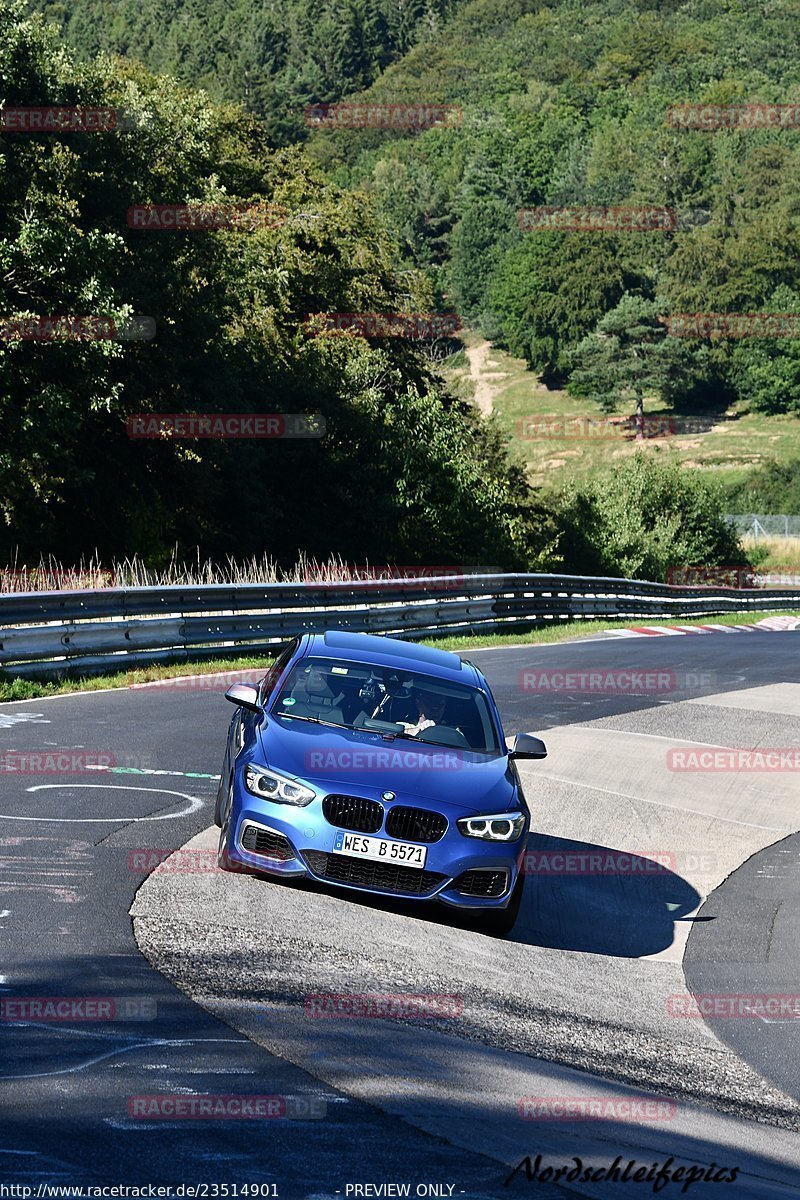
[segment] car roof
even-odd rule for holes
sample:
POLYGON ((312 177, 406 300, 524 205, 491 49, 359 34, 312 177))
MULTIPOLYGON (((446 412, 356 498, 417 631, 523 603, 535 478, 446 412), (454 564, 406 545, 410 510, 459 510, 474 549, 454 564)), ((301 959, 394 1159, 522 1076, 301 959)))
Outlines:
POLYGON ((456 654, 430 647, 407 642, 396 638, 362 633, 354 633, 344 630, 329 630, 324 633, 310 634, 307 653, 335 653, 339 658, 398 669, 423 670, 431 675, 472 684, 477 684, 477 672, 471 664, 464 663, 456 654))

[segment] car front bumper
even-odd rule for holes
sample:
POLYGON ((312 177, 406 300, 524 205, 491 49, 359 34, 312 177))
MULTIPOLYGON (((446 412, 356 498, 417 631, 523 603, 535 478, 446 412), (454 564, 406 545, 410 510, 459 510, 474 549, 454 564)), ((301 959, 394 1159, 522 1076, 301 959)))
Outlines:
MULTIPOLYGON (((335 853, 332 845, 341 828, 328 823, 317 804, 302 809, 261 800, 240 787, 235 787, 228 860, 242 871, 289 878, 308 877, 330 886, 408 900, 436 901, 457 909, 504 909, 508 904, 522 866, 528 831, 527 820, 520 837, 513 843, 488 842, 463 836, 456 826, 454 813, 448 813, 448 828, 441 840, 426 844, 426 861, 423 869, 335 853)), ((395 841, 385 831, 368 835, 395 841)))

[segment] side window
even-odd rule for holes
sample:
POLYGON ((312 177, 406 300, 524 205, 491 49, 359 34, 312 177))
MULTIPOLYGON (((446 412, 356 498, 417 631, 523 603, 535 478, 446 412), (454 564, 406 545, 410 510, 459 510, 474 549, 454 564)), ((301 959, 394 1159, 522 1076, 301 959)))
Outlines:
POLYGON ((260 687, 260 694, 261 702, 264 703, 269 696, 275 684, 283 672, 288 663, 296 651, 299 644, 299 638, 294 638, 279 654, 262 681, 260 687))

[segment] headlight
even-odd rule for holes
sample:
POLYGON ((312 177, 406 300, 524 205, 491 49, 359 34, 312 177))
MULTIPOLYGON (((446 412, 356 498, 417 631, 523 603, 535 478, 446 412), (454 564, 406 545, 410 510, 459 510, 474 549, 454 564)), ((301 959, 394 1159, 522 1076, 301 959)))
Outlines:
POLYGON ((264 769, 249 764, 245 767, 244 780, 247 790, 257 797, 296 806, 307 806, 315 797, 316 793, 311 789, 274 771, 264 769))
POLYGON ((512 813, 485 816, 462 818, 457 821, 458 828, 464 836, 479 838, 485 840, 503 842, 511 842, 518 839, 524 826, 525 818, 523 814, 512 813))

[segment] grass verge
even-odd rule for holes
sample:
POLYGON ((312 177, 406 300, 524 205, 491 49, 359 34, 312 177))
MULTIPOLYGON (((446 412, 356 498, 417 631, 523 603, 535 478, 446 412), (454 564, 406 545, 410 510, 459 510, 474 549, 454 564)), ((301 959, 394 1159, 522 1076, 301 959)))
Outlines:
POLYGON ((19 678, 10 678, 5 674, 0 675, 0 701, 31 699, 75 692, 122 688, 168 678, 206 674, 214 675, 219 673, 258 668, 266 669, 274 656, 266 655, 226 658, 200 658, 189 661, 168 662, 101 675, 77 676, 51 681, 26 680, 19 678))
MULTIPOLYGON (((216 675, 240 670, 265 669, 274 660, 272 655, 225 658, 205 658, 173 663, 166 663, 99 676, 69 678, 46 682, 0 676, 0 702, 40 698, 54 695, 112 688, 123 688, 158 680, 194 675, 216 675)), ((711 622, 721 624, 754 624, 769 613, 732 613, 698 619, 648 618, 568 622, 541 627, 525 632, 463 635, 425 640, 425 644, 444 649, 467 653, 485 647, 539 644, 576 640, 591 634, 624 627, 634 622, 640 624, 679 623, 683 625, 696 625, 711 622)), ((779 614, 800 618, 800 610, 779 614)), ((220 680, 220 691, 226 685, 220 680)))
MULTIPOLYGON (((486 367, 480 379, 491 395, 492 409, 508 438, 512 453, 525 468, 532 484, 556 491, 573 482, 582 485, 607 476, 619 463, 640 449, 661 455, 686 467, 698 468, 715 481, 730 487, 745 481, 756 468, 769 461, 789 462, 800 458, 800 424, 792 414, 769 415, 733 407, 725 412, 697 414, 702 432, 651 436, 638 443, 633 432, 614 424, 630 414, 623 410, 609 417, 596 404, 573 397, 565 390, 547 388, 526 362, 484 342, 474 334, 465 335, 465 346, 484 345, 486 367)), ((442 372, 447 380, 465 394, 476 385, 465 354, 445 362, 442 372)), ((650 397, 644 402, 647 417, 669 418, 679 416, 650 397)))

